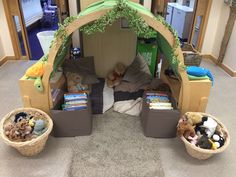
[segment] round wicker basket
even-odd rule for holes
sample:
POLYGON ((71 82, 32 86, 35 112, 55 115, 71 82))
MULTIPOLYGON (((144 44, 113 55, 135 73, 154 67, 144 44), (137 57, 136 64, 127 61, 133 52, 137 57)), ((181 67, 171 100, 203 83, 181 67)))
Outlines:
POLYGON ((226 138, 224 145, 218 149, 214 150, 203 149, 198 147, 194 145, 193 145, 182 136, 181 139, 184 143, 187 151, 189 155, 195 158, 200 160, 204 160, 210 158, 212 155, 217 154, 222 152, 227 148, 230 143, 230 136, 226 128, 218 119, 213 116, 209 114, 203 113, 199 113, 203 115, 203 116, 207 116, 213 118, 218 124, 221 127, 224 134, 226 138))
POLYGON ((27 156, 32 156, 36 155, 42 151, 43 150, 49 135, 52 130, 53 124, 53 123, 50 117, 44 112, 38 109, 34 108, 20 108, 12 111, 6 115, 4 117, 1 121, 0 124, 0 133, 1 137, 6 144, 11 146, 17 149, 22 155, 27 156), (4 132, 4 126, 9 120, 12 116, 20 112, 30 112, 37 112, 42 114, 43 116, 44 121, 46 121, 47 126, 47 130, 41 135, 29 141, 21 142, 15 142, 8 139, 4 132))

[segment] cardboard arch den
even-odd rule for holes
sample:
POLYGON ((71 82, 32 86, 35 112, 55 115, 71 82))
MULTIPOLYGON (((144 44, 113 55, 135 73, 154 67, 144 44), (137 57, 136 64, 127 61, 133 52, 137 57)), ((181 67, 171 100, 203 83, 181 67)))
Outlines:
MULTIPOLYGON (((30 79, 24 75, 20 80, 20 84, 21 96, 23 101, 24 107, 33 107, 41 109, 48 113, 53 106, 53 103, 51 94, 50 77, 56 66, 64 62, 65 55, 60 54, 61 48, 68 51, 65 40, 62 36, 70 36, 75 31, 88 24, 92 24, 106 15, 117 6, 118 2, 125 2, 128 7, 136 11, 137 16, 141 17, 145 24, 149 25, 150 28, 157 32, 158 46, 163 55, 169 62, 163 62, 162 70, 170 66, 171 61, 175 58, 178 62, 177 68, 178 76, 178 80, 171 79, 165 76, 165 74, 161 74, 161 79, 170 86, 172 93, 178 104, 178 106, 182 113, 189 111, 195 111, 204 112, 207 104, 211 86, 211 80, 189 80, 188 76, 184 67, 184 59, 180 45, 176 46, 176 37, 173 32, 174 31, 162 18, 158 18, 146 10, 140 5, 126 0, 120 1, 110 0, 106 0, 93 4, 75 17, 71 17, 64 23, 63 30, 63 35, 55 35, 55 37, 46 59, 42 59, 36 63, 43 62, 44 72, 40 77, 40 81, 44 89, 40 91, 35 88, 35 80, 38 78, 30 79), (175 55, 171 55, 171 51, 175 55)), ((59 34, 60 28, 57 33, 59 34)), ((122 8, 120 8, 121 12, 122 8)))

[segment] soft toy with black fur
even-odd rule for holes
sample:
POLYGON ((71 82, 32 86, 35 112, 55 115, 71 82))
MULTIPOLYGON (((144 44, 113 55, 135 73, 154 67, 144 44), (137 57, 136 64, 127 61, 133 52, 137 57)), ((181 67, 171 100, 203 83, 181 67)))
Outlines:
POLYGON ((210 142, 210 139, 205 135, 201 136, 201 137, 196 144, 196 146, 197 146, 204 149, 212 149, 213 148, 213 144, 211 140, 210 142))
POLYGON ((198 133, 206 135, 209 138, 213 137, 212 136, 215 132, 217 125, 218 125, 216 121, 212 118, 204 116, 203 118, 202 116, 202 120, 201 122, 196 124, 196 128, 195 129, 197 134, 200 134, 198 133))

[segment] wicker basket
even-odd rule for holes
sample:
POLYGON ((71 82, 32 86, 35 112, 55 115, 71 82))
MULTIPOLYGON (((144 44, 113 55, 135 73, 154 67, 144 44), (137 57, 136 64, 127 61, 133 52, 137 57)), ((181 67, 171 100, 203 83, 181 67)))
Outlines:
POLYGON ((53 124, 53 123, 50 117, 44 112, 38 109, 32 108, 18 108, 20 109, 16 109, 6 115, 5 116, 1 121, 0 126, 0 134, 2 138, 6 144, 11 146, 17 149, 22 155, 27 156, 32 156, 36 155, 42 151, 43 150, 49 135, 52 130, 53 124), (12 116, 20 112, 31 112, 38 112, 42 114, 44 118, 43 118, 47 125, 47 131, 45 132, 40 136, 29 141, 21 142, 15 142, 8 139, 4 132, 4 126, 9 120, 12 116))
POLYGON ((188 142, 182 135, 181 139, 184 143, 187 151, 189 155, 195 158, 200 160, 204 160, 210 158, 212 155, 217 154, 222 152, 227 148, 230 143, 230 137, 228 132, 226 128, 218 119, 211 115, 204 113, 199 113, 203 115, 203 116, 207 116, 213 118, 216 122, 217 120, 218 125, 221 126, 222 130, 226 137, 226 139, 224 145, 218 149, 214 150, 203 149, 191 144, 192 143, 188 142))
POLYGON ((182 48, 183 53, 184 57, 184 64, 187 66, 199 66, 201 63, 202 57, 200 53, 194 49, 192 45, 188 44, 185 43, 182 48))

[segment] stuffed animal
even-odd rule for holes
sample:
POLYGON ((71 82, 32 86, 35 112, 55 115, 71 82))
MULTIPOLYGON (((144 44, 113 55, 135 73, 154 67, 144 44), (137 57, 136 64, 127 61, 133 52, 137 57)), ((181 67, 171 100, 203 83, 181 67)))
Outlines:
POLYGON ((198 136, 196 134, 194 137, 190 136, 186 139, 191 143, 191 144, 196 145, 198 141, 198 136))
POLYGON ((189 136, 194 137, 196 135, 195 132, 194 127, 189 123, 185 121, 181 121, 183 122, 179 122, 177 129, 177 132, 178 136, 183 136, 187 139, 189 136))
POLYGON ((201 122, 202 122, 202 115, 198 113, 190 112, 188 112, 184 115, 187 117, 187 121, 192 125, 195 125, 201 122))
POLYGON ((34 127, 33 134, 38 135, 38 136, 44 133, 47 129, 45 121, 41 119, 37 120, 36 119, 34 127))
POLYGON ((213 135, 211 139, 215 145, 217 149, 223 146, 225 142, 224 138, 217 133, 213 134, 213 135))
POLYGON ((44 63, 42 62, 38 62, 32 66, 28 69, 27 70, 25 74, 27 77, 35 79, 34 85, 37 90, 41 92, 43 91, 43 86, 42 81, 41 79, 44 74, 44 63))
POLYGON ((108 87, 112 88, 113 87, 119 85, 122 79, 125 72, 126 66, 121 63, 117 63, 113 71, 108 74, 107 79, 107 83, 108 87))
POLYGON ((19 112, 21 113, 17 113, 15 116, 14 122, 16 123, 19 122, 24 119, 27 119, 27 113, 23 112, 19 112))
POLYGON ((70 72, 66 72, 67 86, 68 92, 73 93, 81 91, 85 91, 88 90, 88 85, 83 84, 81 83, 82 79, 82 78, 79 74, 70 72))
POLYGON ((214 80, 213 76, 210 71, 210 70, 200 67, 196 66, 188 66, 187 69, 187 74, 194 76, 200 77, 204 76, 208 76, 212 82, 212 86, 214 82, 214 80))
POLYGON ((197 146, 204 149, 214 149, 213 144, 213 143, 206 135, 202 135, 204 136, 201 136, 196 145, 197 146))
POLYGON ((22 141, 20 142, 26 141, 31 139, 31 137, 32 127, 29 125, 27 120, 26 119, 22 119, 22 120, 14 124, 8 124, 4 126, 4 130, 5 134, 10 140, 17 141, 22 141))
MULTIPOLYGON (((208 138, 211 138, 212 136, 215 132, 217 125, 218 125, 216 121, 213 119, 209 117, 204 116, 202 119, 202 122, 196 124, 196 128, 197 127, 203 130, 203 132, 200 131, 201 134, 205 134, 208 138)), ((197 128, 196 130, 197 134, 199 134, 199 130, 197 128)))
POLYGON ((28 134, 29 136, 32 131, 32 127, 31 127, 26 119, 25 119, 21 121, 17 123, 16 123, 15 127, 17 128, 17 132, 19 132, 20 136, 21 139, 23 140, 27 139, 26 135, 27 136, 28 134))

